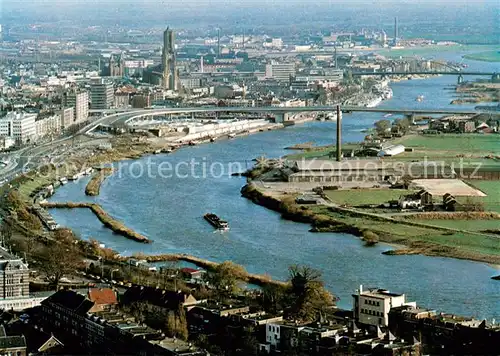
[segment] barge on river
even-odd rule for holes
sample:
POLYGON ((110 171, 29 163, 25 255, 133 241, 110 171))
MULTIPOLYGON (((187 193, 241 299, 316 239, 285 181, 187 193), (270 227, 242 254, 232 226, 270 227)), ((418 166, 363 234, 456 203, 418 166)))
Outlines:
POLYGON ((229 225, 227 221, 221 219, 216 215, 212 213, 208 213, 204 215, 204 219, 206 220, 212 225, 219 230, 229 230, 229 225))

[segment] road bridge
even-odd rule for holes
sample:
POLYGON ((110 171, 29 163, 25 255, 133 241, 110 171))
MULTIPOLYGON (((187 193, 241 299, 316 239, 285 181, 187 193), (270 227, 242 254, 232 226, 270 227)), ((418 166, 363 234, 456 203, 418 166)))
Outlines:
MULTIPOLYGON (((101 118, 92 125, 85 128, 86 132, 91 131, 100 125, 111 126, 119 128, 126 128, 130 122, 139 119, 149 117, 169 115, 205 113, 259 113, 272 115, 276 117, 278 121, 286 121, 289 114, 293 113, 316 112, 336 112, 336 106, 307 106, 303 107, 199 107, 147 109, 131 109, 117 113, 112 110, 100 111, 106 113, 113 113, 113 115, 101 118)), ((357 112, 367 112, 386 113, 401 114, 409 116, 418 115, 430 115, 434 114, 441 115, 473 115, 481 112, 477 110, 441 109, 422 109, 400 108, 371 108, 355 106, 342 106, 340 110, 344 113, 357 112)))

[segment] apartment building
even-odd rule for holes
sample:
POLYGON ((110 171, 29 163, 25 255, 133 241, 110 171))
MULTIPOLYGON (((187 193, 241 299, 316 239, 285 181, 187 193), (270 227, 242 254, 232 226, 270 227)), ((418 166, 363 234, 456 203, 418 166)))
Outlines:
POLYGON ((63 103, 64 107, 70 107, 74 109, 74 113, 73 120, 71 125, 66 125, 69 123, 64 122, 64 127, 68 127, 74 124, 79 124, 83 122, 87 121, 89 114, 89 95, 87 91, 75 89, 65 93, 63 97, 63 103))
POLYGON ((47 136, 57 135, 61 132, 62 128, 61 114, 53 114, 43 117, 39 116, 35 122, 36 135, 37 139, 47 136))
POLYGON ((75 114, 75 108, 73 107, 67 107, 60 110, 59 114, 61 118, 61 123, 62 129, 66 129, 72 125, 73 125, 75 114))
POLYGON ((389 312, 392 308, 406 305, 416 307, 416 302, 406 302, 406 298, 405 294, 392 293, 384 289, 373 289, 363 290, 363 286, 360 286, 356 294, 353 294, 353 305, 354 317, 356 321, 362 324, 374 326, 388 326, 389 322, 389 312))
POLYGON ((24 113, 14 112, 10 112, 5 116, 0 119, 0 136, 12 137, 16 142, 18 144, 25 144, 36 140, 36 128, 35 121, 38 114, 24 113))

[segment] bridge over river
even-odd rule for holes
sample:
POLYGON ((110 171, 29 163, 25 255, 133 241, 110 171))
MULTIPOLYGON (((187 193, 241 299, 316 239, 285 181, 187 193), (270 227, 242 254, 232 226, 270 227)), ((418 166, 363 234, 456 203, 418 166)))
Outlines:
MULTIPOLYGON (((96 113, 111 114, 95 121, 89 126, 85 128, 86 132, 91 131, 100 125, 118 128, 126 128, 131 121, 157 116, 190 114, 194 115, 198 113, 256 113, 267 114, 275 116, 278 121, 286 121, 289 114, 295 113, 316 112, 336 112, 336 106, 306 106, 302 107, 186 107, 150 109, 122 109, 100 110, 91 110, 92 113, 96 113)), ((477 110, 443 109, 417 109, 395 108, 373 108, 354 106, 341 106, 342 113, 361 112, 370 112, 400 114, 408 116, 421 115, 472 115, 482 112, 477 110)))

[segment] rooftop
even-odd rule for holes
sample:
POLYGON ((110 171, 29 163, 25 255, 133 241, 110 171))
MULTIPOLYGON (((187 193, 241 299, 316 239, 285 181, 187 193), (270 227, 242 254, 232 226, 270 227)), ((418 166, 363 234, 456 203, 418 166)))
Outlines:
POLYGON ((389 290, 375 288, 371 288, 367 290, 361 290, 358 295, 364 296, 380 298, 384 298, 383 299, 391 297, 397 297, 404 296, 404 294, 400 293, 394 293, 387 291, 389 290))
POLYGON ((112 289, 108 288, 91 288, 88 292, 88 298, 93 302, 99 305, 105 305, 118 304, 118 301, 115 293, 112 289))

